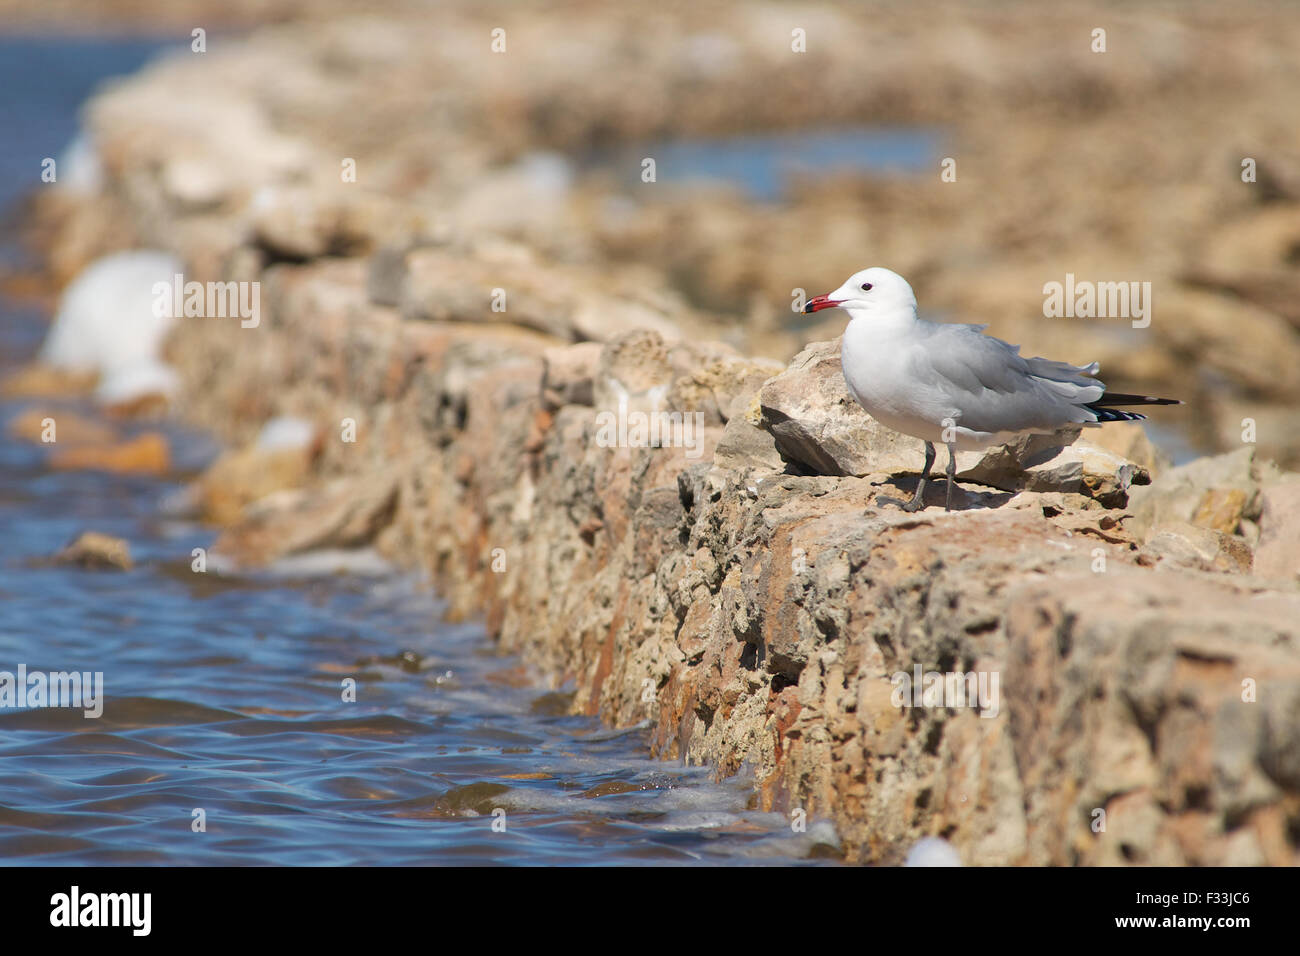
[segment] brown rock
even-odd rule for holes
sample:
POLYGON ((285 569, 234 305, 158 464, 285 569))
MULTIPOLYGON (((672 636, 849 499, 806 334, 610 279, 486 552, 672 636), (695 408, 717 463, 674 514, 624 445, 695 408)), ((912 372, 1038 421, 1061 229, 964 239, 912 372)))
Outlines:
POLYGON ((1248 503, 1247 492, 1241 488, 1211 488, 1206 490, 1191 519, 1192 524, 1228 535, 1233 535, 1239 532, 1242 518, 1248 503))
POLYGON ((924 462, 923 441, 890 430, 870 417, 847 392, 840 363, 839 340, 811 344, 793 358, 787 370, 770 379, 759 391, 761 426, 773 435, 778 450, 786 460, 809 473, 829 475, 864 475, 874 473, 919 472, 924 462))
MULTIPOLYGON (((734 417, 747 412, 761 386, 785 369, 781 363, 726 354, 714 357, 692 354, 686 368, 677 374, 671 386, 669 401, 673 409, 703 411, 710 422, 724 424, 734 417)), ((679 351, 688 351, 687 347, 679 346, 679 351)))
POLYGON ((1209 514, 1221 514, 1220 502, 1230 510, 1232 502, 1244 498, 1243 515, 1253 517, 1259 511, 1253 504, 1256 498, 1262 466, 1256 462, 1255 447, 1248 445, 1236 451, 1217 456, 1199 459, 1163 473, 1149 485, 1131 490, 1129 508, 1134 516, 1130 527, 1140 537, 1145 537, 1155 526, 1180 522, 1192 522, 1212 489, 1218 493, 1211 500, 1209 514))
POLYGON ((673 341, 681 335, 670 315, 683 309, 678 302, 642 288, 645 276, 611 277, 575 267, 541 264, 529 249, 506 243, 481 243, 472 256, 461 250, 445 248, 420 248, 404 256, 399 306, 404 316, 423 320, 478 323, 504 321, 545 332, 565 341, 604 341, 637 329, 650 329, 673 341))
POLYGON ((957 475, 959 479, 973 481, 1010 491, 1054 491, 1085 495, 1109 507, 1122 507, 1128 502, 1128 490, 1132 484, 1149 484, 1149 474, 1140 466, 1086 439, 1076 439, 1078 430, 1068 430, 1055 435, 1023 435, 1005 445, 978 452, 957 453, 957 475))
POLYGON ((168 199, 180 209, 186 212, 194 212, 208 210, 221 205, 231 199, 233 184, 228 173, 224 168, 201 157, 180 155, 167 162, 162 171, 162 187, 168 199))
POLYGON ((288 448, 269 450, 251 445, 243 448, 227 451, 214 461, 199 480, 198 491, 201 512, 205 520, 220 525, 228 525, 237 522, 248 505, 275 492, 296 489, 304 484, 312 468, 313 452, 312 448, 288 448))
POLYGON ((543 399, 549 408, 558 408, 566 404, 589 405, 594 404, 594 381, 601 358, 602 346, 594 341, 550 348, 543 353, 545 370, 543 376, 543 399))
POLYGON ((1111 452, 1126 460, 1134 463, 1153 477, 1171 465, 1168 458, 1155 447, 1141 422, 1115 422, 1106 424, 1099 428, 1087 428, 1084 433, 1091 444, 1111 452))
POLYGON ((260 195, 254 207, 253 230, 256 242, 276 256, 294 259, 311 259, 326 255, 363 255, 390 238, 408 235, 411 231, 409 213, 386 198, 364 190, 356 184, 333 184, 312 189, 303 187, 276 189, 260 195))
POLYGON ((55 559, 59 564, 72 564, 87 568, 121 570, 129 570, 133 567, 128 541, 92 531, 83 533, 71 544, 60 552, 55 559))
POLYGON ((319 549, 355 549, 369 544, 391 522, 397 494, 397 480, 391 475, 360 479, 339 479, 319 488, 280 491, 261 497, 246 508, 239 522, 222 533, 213 546, 214 553, 231 556, 239 565, 264 565, 282 557, 319 549))
POLYGON ((116 432, 109 426, 71 411, 35 408, 30 408, 9 421, 8 431, 11 436, 34 443, 60 444, 64 446, 89 444, 100 445, 110 445, 117 437, 116 432), (45 442, 46 436, 52 434, 53 442, 45 442))
POLYGON ((668 394, 675 374, 670 360, 668 343, 657 331, 645 329, 624 333, 613 338, 603 348, 594 374, 593 401, 598 410, 616 412, 621 406, 628 411, 653 412, 668 409, 668 394))
POLYGON ((56 368, 38 363, 31 363, 8 375, 0 385, 0 394, 12 397, 40 397, 64 399, 75 396, 88 394, 93 390, 98 379, 98 372, 82 372, 56 368))
POLYGON ((738 415, 728 421, 714 454, 714 464, 721 468, 737 471, 752 469, 775 473, 782 472, 785 464, 772 433, 751 423, 745 415, 738 415))
POLYGON ((1189 568, 1240 573, 1251 573, 1252 553, 1245 540, 1233 534, 1187 523, 1173 523, 1156 527, 1148 538, 1144 551, 1158 562, 1169 562, 1189 568))
POLYGON ((1296 581, 1300 576, 1300 479, 1290 475, 1288 480, 1266 484, 1261 491, 1260 538, 1255 551, 1255 573, 1260 576, 1296 581))
POLYGON ((146 432, 124 442, 113 444, 87 444, 53 450, 49 458, 50 467, 60 470, 96 470, 127 474, 166 474, 171 466, 168 442, 161 433, 146 432))

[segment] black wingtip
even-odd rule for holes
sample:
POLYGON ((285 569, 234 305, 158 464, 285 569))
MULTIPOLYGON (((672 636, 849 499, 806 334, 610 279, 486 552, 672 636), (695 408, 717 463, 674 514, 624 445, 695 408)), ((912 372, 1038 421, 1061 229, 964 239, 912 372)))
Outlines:
POLYGON ((1101 423, 1128 421, 1147 421, 1147 415, 1136 412, 1130 412, 1112 408, 1088 406, 1096 416, 1096 422, 1101 423))
POLYGON ((1125 393, 1108 393, 1103 394, 1100 398, 1088 405, 1093 408, 1132 405, 1178 405, 1185 404, 1180 400, 1125 393))

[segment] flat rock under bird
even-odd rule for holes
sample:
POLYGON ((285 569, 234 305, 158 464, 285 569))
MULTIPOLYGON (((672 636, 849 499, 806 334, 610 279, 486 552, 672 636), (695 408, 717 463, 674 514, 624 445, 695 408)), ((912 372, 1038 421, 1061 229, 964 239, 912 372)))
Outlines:
POLYGON ((841 307, 851 316, 842 341, 841 360, 848 391, 871 416, 889 428, 925 441, 925 465, 913 499, 906 502, 882 496, 879 500, 913 512, 922 509, 925 486, 936 457, 935 441, 948 446, 946 510, 951 510, 956 451, 981 449, 1005 443, 1021 433, 1051 433, 1071 425, 1095 426, 1105 422, 1145 419, 1141 413, 1120 410, 1117 406, 1182 404, 1177 400, 1107 392, 1104 384, 1093 377, 1100 367, 1096 362, 1081 367, 1041 358, 1021 358, 1018 347, 983 333, 984 325, 932 323, 918 318, 916 297, 907 281, 887 268, 873 267, 856 273, 834 292, 809 299, 804 312, 841 307))

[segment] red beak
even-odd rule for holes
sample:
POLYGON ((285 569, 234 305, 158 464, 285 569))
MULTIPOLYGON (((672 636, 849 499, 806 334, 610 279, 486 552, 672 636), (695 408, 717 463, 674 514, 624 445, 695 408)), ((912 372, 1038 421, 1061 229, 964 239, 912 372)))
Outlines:
POLYGON ((824 309, 837 307, 840 303, 839 301, 830 299, 826 294, 816 296, 807 302, 804 308, 804 313, 812 313, 824 309))

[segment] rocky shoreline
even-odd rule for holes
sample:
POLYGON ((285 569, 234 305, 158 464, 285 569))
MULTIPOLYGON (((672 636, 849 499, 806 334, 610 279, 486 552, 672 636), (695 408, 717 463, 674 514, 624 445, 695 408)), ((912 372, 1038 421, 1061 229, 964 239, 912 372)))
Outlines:
MULTIPOLYGON (((547 119, 510 77, 479 72, 459 99, 430 108, 415 51, 397 26, 364 21, 268 31, 216 55, 167 62, 99 96, 87 116, 102 170, 94 191, 41 196, 33 217, 56 278, 115 248, 148 245, 180 255, 188 278, 259 283, 259 322, 201 316, 177 320, 166 353, 182 384, 171 410, 220 434, 232 447, 196 482, 195 508, 224 529, 213 554, 249 566, 310 550, 372 545, 394 561, 427 569, 455 615, 483 615, 499 646, 575 692, 571 707, 622 727, 649 721, 655 755, 753 775, 758 806, 833 819, 849 862, 897 863, 920 837, 944 836, 969 864, 1296 864, 1300 821, 1300 478, 1273 467, 1252 444, 1172 470, 1134 428, 1106 428, 1050 454, 1028 447, 961 460, 963 510, 902 515, 875 502, 906 487, 921 464, 917 446, 876 426, 843 394, 835 343, 819 340, 788 362, 764 357, 740 324, 688 297, 665 274, 582 246, 584 198, 510 203, 513 173, 472 171, 510 156, 507 103, 559 145, 579 136, 562 112, 547 119), (898 695, 899 679, 919 673, 996 675, 997 697, 972 708, 898 695), (368 137, 403 128, 403 112, 447 117, 383 155, 360 156, 360 182, 339 184, 339 168, 368 137), (269 450, 255 440, 265 423, 285 416, 313 423, 313 441, 269 450), (665 415, 660 445, 636 437, 637 423, 665 415), (450 127, 470 129, 452 149, 436 137, 450 127), (473 228, 484 208, 499 216, 493 229, 473 228), (290 74, 312 95, 284 92, 290 74)), ((545 95, 612 117, 605 90, 573 91, 591 64, 579 56, 567 72, 551 74, 545 95)), ((456 63, 458 35, 484 26, 468 13, 442 32, 439 62, 456 63)), ((656 129, 657 116, 633 114, 611 137, 656 129)), ((1059 84, 1088 87, 1086 66, 1061 68, 1059 84)), ((525 18, 515 40, 524 51, 545 21, 525 18)), ((712 128, 702 99, 682 122, 712 128)), ((1282 344, 1286 318, 1260 318, 1282 344)), ((943 112, 922 97, 908 115, 943 112)), ((664 23, 702 27, 680 11, 664 23)), ((652 76, 693 75, 691 63, 652 76)), ((1286 379, 1269 400, 1291 400, 1286 379)))

